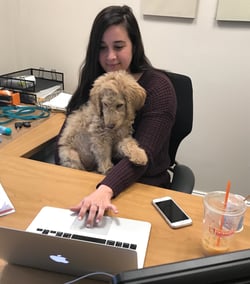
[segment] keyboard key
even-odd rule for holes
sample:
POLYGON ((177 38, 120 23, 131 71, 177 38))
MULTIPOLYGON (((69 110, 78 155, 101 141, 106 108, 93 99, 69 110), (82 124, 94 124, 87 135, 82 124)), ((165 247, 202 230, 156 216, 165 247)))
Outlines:
POLYGON ((72 239, 74 239, 86 241, 97 243, 105 244, 106 242, 106 240, 104 239, 90 237, 84 236, 73 234, 71 238, 72 239))
POLYGON ((116 243, 116 247, 121 247, 122 246, 122 242, 117 241, 116 243))
POLYGON ((68 233, 64 233, 62 237, 66 238, 70 238, 71 236, 72 235, 68 233))
POLYGON ((108 240, 107 243, 107 245, 114 246, 115 245, 115 241, 111 240, 108 240))
POLYGON ((136 244, 130 244, 130 249, 136 250, 137 246, 136 244))

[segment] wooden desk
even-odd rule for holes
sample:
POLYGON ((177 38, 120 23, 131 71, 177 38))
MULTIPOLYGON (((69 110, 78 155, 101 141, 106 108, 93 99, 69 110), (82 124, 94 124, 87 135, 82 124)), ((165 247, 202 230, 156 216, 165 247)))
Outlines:
POLYGON ((36 152, 48 141, 55 137, 58 133, 64 121, 65 117, 64 113, 51 113, 49 118, 42 119, 32 122, 30 128, 23 128, 17 131, 14 127, 14 122, 6 125, 7 127, 11 127, 12 131, 12 136, 6 136, 2 135, 2 141, 0 144, 0 152, 5 152, 9 154, 9 155, 29 157, 36 152))
MULTIPOLYGON (((122 217, 149 221, 152 225, 151 233, 145 263, 145 267, 150 266, 195 258, 203 257, 200 243, 203 209, 202 198, 200 197, 136 183, 112 201, 119 208, 119 216, 122 217), (151 204, 153 198, 159 197, 169 195, 177 201, 194 221, 192 226, 174 230, 169 227, 151 204)), ((21 229, 25 229, 44 205, 66 208, 77 203, 86 195, 93 191, 97 183, 102 179, 101 175, 95 174, 31 160, 20 156, 32 150, 26 145, 19 145, 17 140, 10 143, 0 150, 0 181, 16 209, 15 213, 0 218, 0 226, 6 226, 21 229)), ((74 278, 68 276, 9 265, 2 262, 0 264, 0 283, 14 283, 13 278, 18 279, 17 283, 28 283, 32 281, 38 283, 60 283, 74 278)), ((244 229, 241 233, 236 234, 232 246, 231 251, 250 248, 250 209, 248 208, 246 213, 244 229)), ((33 147, 36 142, 33 135, 37 132, 37 141, 45 141, 41 137, 43 132, 49 138, 52 134, 52 128, 45 122, 27 134, 25 140, 22 135, 19 140, 23 143, 32 136, 33 140, 29 144, 33 147)), ((87 280, 83 283, 93 283, 93 281, 87 280)), ((55 120, 61 122, 60 118, 55 120)))

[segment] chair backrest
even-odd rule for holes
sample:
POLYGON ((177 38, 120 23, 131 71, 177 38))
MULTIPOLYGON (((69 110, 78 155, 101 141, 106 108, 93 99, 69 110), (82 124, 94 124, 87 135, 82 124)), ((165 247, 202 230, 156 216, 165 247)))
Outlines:
POLYGON ((176 121, 173 127, 170 140, 169 153, 171 161, 171 166, 175 164, 177 150, 182 140, 191 132, 193 124, 193 94, 192 81, 188 76, 181 74, 174 73, 166 71, 167 75, 171 81, 175 89, 177 101, 176 121))

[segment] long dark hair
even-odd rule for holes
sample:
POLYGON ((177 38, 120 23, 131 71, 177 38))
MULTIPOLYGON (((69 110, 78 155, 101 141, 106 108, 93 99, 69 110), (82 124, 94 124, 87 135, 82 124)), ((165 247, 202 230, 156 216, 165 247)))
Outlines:
POLYGON ((95 79, 105 72, 99 63, 99 55, 102 38, 104 33, 110 26, 122 24, 126 29, 133 46, 133 55, 130 67, 130 73, 136 73, 141 72, 151 67, 151 64, 145 55, 144 48, 138 24, 136 19, 130 7, 125 5, 123 6, 110 6, 104 9, 98 14, 93 23, 88 45, 85 59, 81 67, 78 86, 72 97, 72 98, 67 108, 67 114, 78 108, 83 104, 89 100, 89 92, 95 79))

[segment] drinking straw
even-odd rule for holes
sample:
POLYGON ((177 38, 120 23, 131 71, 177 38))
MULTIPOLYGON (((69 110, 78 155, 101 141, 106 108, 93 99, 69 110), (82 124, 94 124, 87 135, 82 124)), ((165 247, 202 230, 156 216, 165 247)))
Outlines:
MULTIPOLYGON (((223 208, 224 210, 226 209, 229 195, 231 186, 231 182, 229 181, 228 181, 226 189, 226 192, 224 200, 224 204, 223 208)), ((221 218, 220 227, 220 231, 221 231, 223 226, 224 220, 224 215, 222 215, 221 218)), ((221 245, 220 244, 220 236, 218 236, 217 241, 217 246, 221 245)))

